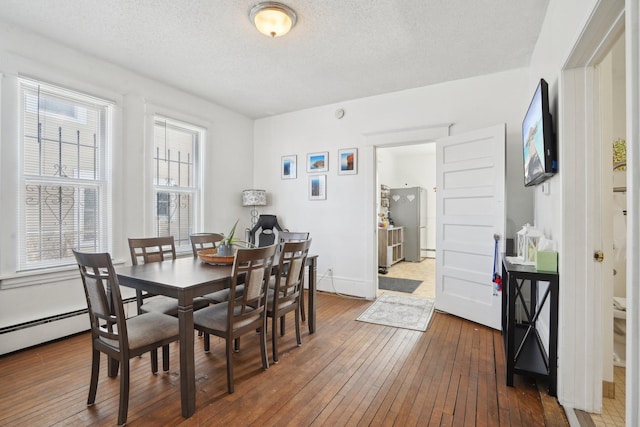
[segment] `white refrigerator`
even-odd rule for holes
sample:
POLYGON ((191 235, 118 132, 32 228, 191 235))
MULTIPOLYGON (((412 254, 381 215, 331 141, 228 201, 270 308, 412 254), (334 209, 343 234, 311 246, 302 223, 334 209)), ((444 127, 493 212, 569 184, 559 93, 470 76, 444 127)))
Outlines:
POLYGON ((421 261, 421 248, 426 248, 427 244, 426 240, 427 236, 426 230, 427 220, 427 211, 426 207, 427 197, 425 190, 420 187, 409 187, 407 188, 395 188, 390 190, 389 201, 389 215, 392 220, 394 225, 398 227, 404 227, 404 255, 405 261, 417 262, 421 261))

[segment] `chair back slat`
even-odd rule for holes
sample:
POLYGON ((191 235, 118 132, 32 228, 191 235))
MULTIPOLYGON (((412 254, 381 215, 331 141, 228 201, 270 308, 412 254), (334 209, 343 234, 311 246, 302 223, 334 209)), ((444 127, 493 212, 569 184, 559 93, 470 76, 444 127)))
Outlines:
POLYGON ((237 250, 234 261, 229 301, 229 329, 234 330, 234 325, 247 323, 261 316, 265 309, 267 287, 272 268, 277 246, 273 245, 268 247, 247 249, 242 248, 237 250), (236 295, 236 286, 240 278, 244 278, 244 290, 241 295, 236 295))
POLYGON ((287 231, 283 231, 279 233, 279 239, 280 243, 283 243, 289 241, 299 241, 308 240, 309 238, 309 232, 297 232, 287 231))
POLYGON ((135 265, 144 264, 152 262, 158 262, 171 259, 176 259, 176 250, 173 236, 167 236, 165 237, 141 238, 130 238, 128 239, 132 264, 135 265))
POLYGON ((190 235, 190 239, 192 247, 193 255, 196 258, 199 250, 210 249, 215 247, 215 243, 219 242, 224 239, 224 235, 217 233, 199 233, 190 235))
POLYGON ((83 253, 73 250, 79 268, 87 302, 91 326, 91 330, 93 338, 99 338, 115 348, 122 348, 127 341, 127 331, 126 322, 118 280, 109 253, 83 253))
POLYGON ((274 290, 274 308, 284 304, 291 304, 299 299, 304 281, 304 268, 311 243, 311 239, 306 240, 285 242, 281 250, 277 272, 276 288, 274 290))

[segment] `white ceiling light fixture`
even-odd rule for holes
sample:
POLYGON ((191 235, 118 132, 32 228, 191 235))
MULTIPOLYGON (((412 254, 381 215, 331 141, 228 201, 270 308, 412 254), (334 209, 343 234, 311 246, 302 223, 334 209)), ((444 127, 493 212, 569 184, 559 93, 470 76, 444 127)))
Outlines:
POLYGON ((249 17, 251 21, 261 33, 274 38, 287 34, 295 25, 297 20, 297 15, 291 8, 281 3, 268 1, 259 3, 252 7, 249 13, 249 17))

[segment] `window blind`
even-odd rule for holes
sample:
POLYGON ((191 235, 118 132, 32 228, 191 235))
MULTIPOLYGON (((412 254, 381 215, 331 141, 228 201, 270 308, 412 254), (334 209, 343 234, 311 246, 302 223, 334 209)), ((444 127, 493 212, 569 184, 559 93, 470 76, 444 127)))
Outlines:
POLYGON ((109 140, 113 105, 108 102, 65 89, 27 79, 20 79, 21 145, 20 227, 21 233, 19 252, 19 270, 74 264, 72 248, 90 251, 107 251, 110 232, 110 193, 108 168, 109 158, 109 140))
POLYGON ((203 137, 204 130, 187 123, 157 116, 154 119, 154 144, 153 155, 155 202, 155 227, 157 236, 173 236, 177 247, 191 248, 189 237, 193 232, 196 221, 197 211, 196 207, 199 195, 199 186, 196 178, 198 165, 197 160, 200 141, 203 137))

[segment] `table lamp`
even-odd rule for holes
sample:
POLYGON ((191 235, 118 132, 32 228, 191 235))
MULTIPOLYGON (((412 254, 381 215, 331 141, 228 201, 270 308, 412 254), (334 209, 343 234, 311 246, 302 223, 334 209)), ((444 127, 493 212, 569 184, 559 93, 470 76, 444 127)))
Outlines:
POLYGON ((259 215, 258 211, 256 207, 259 206, 267 206, 267 198, 265 190, 252 189, 242 190, 242 206, 251 206, 251 222, 253 227, 257 223, 259 215))

